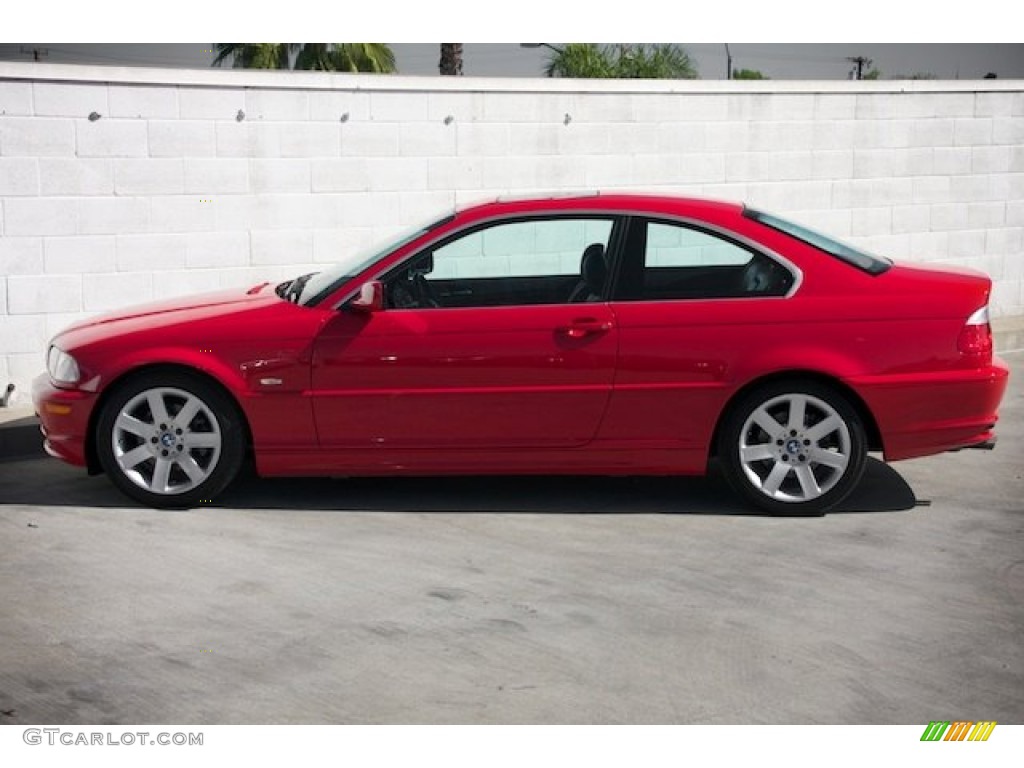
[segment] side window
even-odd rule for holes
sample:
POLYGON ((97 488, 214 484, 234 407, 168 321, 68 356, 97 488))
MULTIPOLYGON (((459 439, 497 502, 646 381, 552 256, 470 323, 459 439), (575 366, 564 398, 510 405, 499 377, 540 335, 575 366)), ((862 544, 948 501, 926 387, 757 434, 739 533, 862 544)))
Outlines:
POLYGON ((385 293, 389 306, 396 308, 443 308, 548 304, 604 300, 609 274, 607 256, 614 221, 606 217, 559 216, 550 218, 501 221, 457 236, 411 258, 385 280, 385 293))
POLYGON ((652 270, 706 267, 731 267, 747 265, 751 258, 751 252, 735 244, 702 231, 672 224, 653 222, 647 222, 647 245, 645 253, 645 267, 652 270))
POLYGON ((723 237, 682 224, 658 221, 637 221, 633 224, 626 248, 628 255, 622 274, 618 298, 625 300, 660 300, 726 298, 784 295, 792 284, 793 278, 789 271, 769 258, 723 237))

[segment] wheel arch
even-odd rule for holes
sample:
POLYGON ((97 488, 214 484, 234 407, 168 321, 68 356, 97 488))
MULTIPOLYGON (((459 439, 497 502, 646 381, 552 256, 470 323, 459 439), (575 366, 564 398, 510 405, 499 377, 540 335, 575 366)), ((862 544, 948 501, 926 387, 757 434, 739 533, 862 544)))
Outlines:
POLYGON ((156 371, 166 371, 193 376, 215 387, 234 405, 244 430, 245 450, 247 456, 251 454, 253 441, 251 427, 246 413, 232 390, 215 376, 208 372, 183 363, 173 363, 162 362, 142 364, 124 371, 109 382, 103 389, 90 415, 85 444, 86 467, 90 475, 102 474, 103 470, 100 463, 96 447, 96 430, 100 415, 110 397, 125 383, 138 376, 156 371))
POLYGON ((768 374, 749 381, 733 393, 718 415, 712 435, 708 453, 709 457, 717 456, 721 431, 732 410, 742 399, 755 390, 780 381, 813 382, 833 389, 845 398, 856 411, 864 426, 869 451, 884 451, 884 445, 876 419, 864 400, 854 389, 836 377, 816 371, 803 369, 789 369, 768 374))

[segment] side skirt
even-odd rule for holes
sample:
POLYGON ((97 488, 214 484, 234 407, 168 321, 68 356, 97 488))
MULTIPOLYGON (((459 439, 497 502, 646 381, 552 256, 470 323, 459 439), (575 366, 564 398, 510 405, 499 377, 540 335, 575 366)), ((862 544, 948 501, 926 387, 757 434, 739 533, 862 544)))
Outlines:
POLYGON ((707 456, 703 451, 677 449, 605 449, 591 447, 568 450, 527 450, 489 451, 416 450, 390 451, 367 449, 359 451, 255 451, 257 472, 262 476, 422 476, 445 475, 702 475, 706 472, 707 456))

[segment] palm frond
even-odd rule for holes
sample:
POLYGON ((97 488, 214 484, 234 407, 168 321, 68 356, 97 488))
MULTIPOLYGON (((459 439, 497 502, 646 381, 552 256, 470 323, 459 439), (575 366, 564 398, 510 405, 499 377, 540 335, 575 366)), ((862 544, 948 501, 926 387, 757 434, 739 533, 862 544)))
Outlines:
POLYGON ((394 54, 386 43, 217 43, 217 54, 213 62, 213 66, 220 66, 230 59, 232 67, 241 68, 291 69, 308 70, 387 73, 396 71, 394 54))

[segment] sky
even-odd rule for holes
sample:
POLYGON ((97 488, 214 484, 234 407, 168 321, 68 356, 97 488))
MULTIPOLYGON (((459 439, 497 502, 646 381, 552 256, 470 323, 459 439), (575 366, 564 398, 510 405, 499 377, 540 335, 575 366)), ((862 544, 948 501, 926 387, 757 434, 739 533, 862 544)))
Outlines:
MULTIPOLYGON (((906 43, 732 43, 730 47, 734 68, 755 69, 774 79, 847 79, 853 66, 846 57, 867 56, 886 78, 926 72, 940 79, 977 79, 992 71, 1002 78, 1024 78, 1024 44, 968 43, 954 44, 906 43)), ((37 49, 41 61, 60 63, 83 63, 116 66, 143 66, 208 68, 212 62, 211 43, 0 43, 0 60, 32 61, 37 49)), ((506 77, 541 77, 551 51, 541 48, 526 49, 515 43, 465 43, 464 74, 471 76, 506 77)), ((392 43, 400 75, 437 75, 438 43, 392 43)), ((726 71, 726 47, 720 43, 682 43, 695 60, 702 79, 724 79, 726 71)))

